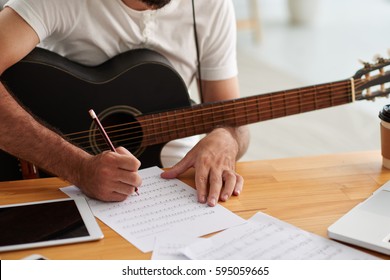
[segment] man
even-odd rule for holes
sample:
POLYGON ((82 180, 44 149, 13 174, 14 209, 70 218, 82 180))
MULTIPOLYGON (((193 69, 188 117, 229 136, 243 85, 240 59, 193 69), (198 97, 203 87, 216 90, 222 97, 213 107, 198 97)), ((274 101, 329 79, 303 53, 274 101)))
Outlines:
MULTIPOLYGON (((58 53, 74 61, 87 65, 97 65, 118 54, 130 49, 149 48, 161 53, 171 62, 188 86, 197 74, 197 60, 193 28, 192 7, 191 0, 20 0, 9 0, 0 13, 0 74, 25 56, 37 45, 58 53)), ((121 201, 134 192, 135 187, 141 186, 141 179, 138 173, 140 162, 125 148, 118 148, 117 153, 105 152, 98 155, 91 155, 71 144, 55 133, 43 126, 19 106, 4 87, 0 83, 0 149, 30 162, 79 186, 88 196, 107 201, 121 201)), ((238 195, 243 189, 243 178, 235 172, 235 161, 246 151, 249 137, 247 128, 218 127, 204 137, 187 153, 183 159, 161 175, 164 178, 174 178, 190 168, 195 168, 195 181, 199 202, 214 206, 219 200, 226 201, 232 195, 238 195)), ((196 0, 195 5, 200 54, 202 98, 204 102, 209 102, 237 98, 239 94, 235 58, 235 34, 233 6, 229 0, 196 0)))

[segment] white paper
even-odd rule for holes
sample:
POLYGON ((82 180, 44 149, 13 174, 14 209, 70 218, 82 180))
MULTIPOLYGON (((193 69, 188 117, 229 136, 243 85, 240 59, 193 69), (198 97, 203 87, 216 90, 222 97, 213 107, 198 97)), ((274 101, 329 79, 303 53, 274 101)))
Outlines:
MULTIPOLYGON (((91 209, 96 217, 109 226, 142 251, 147 252, 152 251, 156 236, 167 231, 182 232, 197 237, 228 228, 245 222, 245 220, 218 204, 214 207, 210 207, 205 204, 201 204, 197 202, 196 190, 177 179, 164 180, 159 176, 163 172, 160 168, 152 167, 139 171, 143 181, 142 185, 139 189, 139 196, 135 195, 128 197, 124 202, 104 202, 92 199, 86 197, 91 209)), ((76 186, 71 186, 60 189, 71 197, 84 195, 76 186)))
POLYGON ((174 234, 162 234, 156 237, 156 239, 152 255, 152 260, 190 260, 182 252, 181 254, 181 249, 195 242, 201 238, 199 238, 181 234, 172 233, 174 234))
POLYGON ((259 259, 276 260, 282 259, 289 260, 303 260, 346 259, 350 260, 357 259, 376 259, 375 257, 346 246, 342 244, 302 230, 294 226, 262 213, 258 212, 246 223, 226 230, 207 239, 202 239, 182 249, 182 252, 191 259, 212 259, 255 260, 259 259))

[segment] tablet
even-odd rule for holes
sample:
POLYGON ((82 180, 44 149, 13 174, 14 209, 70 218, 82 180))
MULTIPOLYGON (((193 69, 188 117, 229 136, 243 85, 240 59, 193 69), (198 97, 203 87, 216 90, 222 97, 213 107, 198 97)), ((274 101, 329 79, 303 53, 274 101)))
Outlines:
POLYGON ((98 240, 103 238, 103 234, 84 197, 74 198, 70 198, 42 201, 26 203, 5 205, 0 205, 0 223, 2 230, 0 230, 0 251, 6 251, 26 249, 38 247, 50 246, 98 240))

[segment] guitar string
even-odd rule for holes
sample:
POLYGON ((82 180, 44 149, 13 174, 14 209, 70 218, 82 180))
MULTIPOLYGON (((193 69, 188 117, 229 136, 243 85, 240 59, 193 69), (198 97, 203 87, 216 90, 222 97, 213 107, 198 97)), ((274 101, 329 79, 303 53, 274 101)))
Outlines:
MULTIPOLYGON (((317 107, 325 105, 328 107, 329 102, 337 103, 345 99, 349 94, 342 96, 339 95, 335 97, 330 99, 329 97, 321 98, 316 98, 315 102, 305 103, 300 103, 296 105, 291 106, 287 106, 277 109, 273 109, 266 111, 250 113, 240 118, 243 120, 249 119, 252 116, 259 116, 259 114, 266 114, 271 112, 276 116, 271 116, 271 118, 281 117, 286 115, 289 115, 288 110, 293 108, 295 109, 299 108, 299 112, 293 112, 296 113, 305 112, 306 108, 303 108, 307 105, 314 105, 317 107), (282 111, 281 115, 278 111, 282 111), (326 104, 322 102, 327 102, 326 104)), ((258 107, 257 104, 254 105, 248 104, 246 106, 240 107, 235 106, 232 110, 224 110, 220 111, 228 114, 229 111, 233 111, 233 116, 231 119, 238 119, 234 113, 236 111, 242 108, 245 108, 245 110, 250 110, 250 107, 258 107)), ((121 142, 130 140, 134 140, 137 138, 143 138, 145 137, 139 136, 140 132, 138 131, 134 133, 138 137, 133 138, 120 139, 121 142)), ((276 98, 272 100, 272 103, 276 103, 281 100, 284 103, 290 101, 285 98, 278 99, 276 98)), ((341 88, 340 87, 336 89, 333 88, 331 93, 337 94, 341 88)), ((121 137, 133 134, 131 133, 126 133, 118 136, 114 136, 112 140, 117 137, 121 137)), ((323 92, 317 90, 316 97, 319 97, 323 92)), ((108 132, 110 133, 116 133, 124 130, 124 129, 113 131, 108 132)), ((130 125, 131 123, 115 125, 115 127, 126 125, 130 125)), ((96 138, 96 142, 103 141, 103 139, 96 138)), ((155 133, 161 137, 161 131, 155 133)), ((82 137, 72 140, 84 139, 87 137, 82 137)), ((296 101, 300 98, 295 96, 294 100, 296 101)), ((217 114, 214 109, 213 112, 208 114, 217 114)), ((173 132, 180 129, 167 130, 173 132)), ((160 122, 161 127, 163 122, 167 123, 169 122, 165 121, 160 122)), ((203 124, 205 125, 215 123, 213 122, 203 124)), ((78 143, 78 145, 82 145, 86 143, 78 143)), ((350 87, 344 87, 344 89, 348 89, 350 87)), ((240 103, 245 105, 245 101, 240 103)), ((225 114, 225 119, 229 119, 225 114)), ((192 119, 194 117, 190 116, 188 117, 192 119)), ((153 127, 157 126, 153 123, 153 127)), ((299 92, 300 95, 303 92, 299 92)), ((345 102, 341 104, 349 103, 345 102)), ((237 103, 233 104, 237 106, 237 103)), ((153 137, 153 134, 149 135, 153 137)), ((209 108, 207 111, 210 112, 209 108)), ((184 115, 186 113, 181 113, 184 115)), ((161 116, 158 117, 161 119, 161 116)))
MULTIPOLYGON (((180 129, 172 130, 168 132, 160 132, 149 135, 149 136, 154 138, 145 138, 142 136, 136 136, 138 137, 131 136, 127 138, 124 138, 125 134, 115 141, 116 145, 120 146, 124 146, 131 150, 137 149, 155 144, 159 144, 168 142, 172 140, 187 137, 192 135, 196 135, 208 132, 212 129, 206 131, 202 130, 197 132, 196 128, 193 128, 193 132, 188 134, 180 134, 180 129), (176 136, 172 137, 169 135, 173 135, 173 132, 176 132, 176 136), (147 139, 149 140, 142 140, 147 139)), ((106 150, 106 145, 102 138, 101 141, 98 139, 92 145, 97 148, 101 150, 106 150), (103 144, 103 148, 101 148, 103 144)), ((92 146, 85 146, 86 149, 92 146)), ((279 116, 284 116, 283 114, 279 116)), ((89 142, 87 144, 91 145, 89 142)))
MULTIPOLYGON (((236 116, 233 109, 233 114, 229 114, 229 111, 225 111, 224 117, 221 121, 221 124, 230 122, 228 120, 234 120, 240 124, 248 124, 257 122, 261 120, 266 120, 305 112, 313 110, 315 108, 305 108, 305 104, 299 106, 276 109, 272 111, 272 114, 266 113, 251 112, 239 117, 236 116), (252 117, 256 117, 256 121, 249 121, 252 117), (293 109, 295 110, 289 113, 293 109), (244 121, 244 123, 240 122, 244 121)), ((162 127, 164 126, 162 122, 157 126, 153 126, 155 131, 152 133, 146 134, 150 137, 155 136, 164 136, 163 128, 165 131, 165 136, 175 132, 179 135, 179 132, 183 132, 183 129, 178 128, 178 121, 170 120, 172 121, 167 120, 167 118, 162 118, 165 123, 166 127, 162 127), (173 123, 177 127, 170 130, 167 126, 169 122, 173 123)), ((134 140, 138 138, 145 138, 145 136, 140 136, 141 132, 139 131, 140 126, 136 127, 135 126, 128 128, 118 129, 114 131, 108 131, 112 140, 114 141, 119 140, 125 136, 129 136, 128 140, 132 139, 134 140), (117 134, 125 130, 126 133, 117 134), (136 131, 130 132, 133 130, 138 130, 136 131)), ((333 106, 348 103, 341 100, 335 100, 333 106)), ((192 130, 196 133, 192 133, 191 135, 204 133, 208 132, 203 130, 199 133, 195 132, 197 126, 193 126, 192 130)), ((204 122, 202 127, 206 127, 211 124, 217 123, 215 122, 204 122)), ((95 141, 100 141, 104 142, 104 138, 99 137, 95 137, 95 141)), ((330 106, 317 105, 316 109, 325 108, 330 106)), ((187 125, 186 120, 180 119, 181 125, 187 125)), ((253 106, 245 106, 245 110, 249 110, 257 105, 253 106)), ((79 142, 79 146, 90 142, 79 142)), ((79 140, 85 139, 89 137, 80 137, 79 140)), ((189 119, 193 120, 193 117, 190 116, 185 119, 189 119)), ((190 135, 182 134, 180 138, 190 135)), ((189 126, 194 125, 194 120, 189 126)), ((199 118, 204 118, 207 116, 203 116, 199 118)), ((241 108, 234 107, 238 110, 241 108)), ((319 99, 318 102, 322 102, 319 99)))
MULTIPOLYGON (((317 86, 300 89, 293 92, 291 92, 295 90, 291 90, 278 92, 279 94, 283 95, 279 100, 278 97, 272 97, 273 94, 265 94, 257 96, 250 96, 246 98, 236 101, 234 105, 242 104, 257 98, 261 101, 260 99, 267 99, 272 98, 272 102, 277 102, 281 100, 284 101, 290 101, 288 96, 293 94, 294 100, 297 93, 303 95, 308 92, 312 93, 314 97, 326 93, 339 94, 339 92, 332 92, 337 91, 348 89, 350 89, 350 80, 346 81, 340 81, 343 83, 348 83, 346 87, 342 86, 343 87, 335 87, 329 92, 329 85, 326 85, 326 91, 321 91, 321 88, 316 89, 314 94, 312 88, 317 86)), ((116 127, 132 125, 143 121, 136 121, 134 122, 130 122, 104 127, 107 129, 116 128, 116 127)), ((76 132, 67 134, 68 137, 79 134, 88 133, 91 131, 89 130, 83 130, 85 131, 76 132)), ((218 109, 221 107, 226 107, 226 102, 223 104, 214 106, 213 109, 218 109)), ((180 115, 184 115, 193 112, 190 110, 188 110, 192 112, 188 112, 177 113, 176 116, 180 118, 180 115)), ((194 110, 203 111, 210 111, 210 108, 198 108, 194 110)), ((340 97, 339 95, 334 98, 340 97)), ((176 110, 172 110, 172 112, 176 110)), ((349 93, 346 94, 349 95, 349 93)), ((319 99, 316 100, 319 101, 319 99)))
MULTIPOLYGON (((297 112, 293 112, 296 113, 305 112, 306 108, 303 108, 307 105, 314 105, 319 107, 319 105, 329 107, 328 103, 324 104, 321 103, 325 101, 329 102, 330 101, 335 103, 339 102, 349 95, 344 96, 336 96, 335 98, 329 99, 328 97, 324 98, 316 98, 315 102, 305 103, 299 103, 298 105, 288 106, 276 109, 272 109, 267 111, 257 112, 257 111, 252 114, 246 115, 240 119, 245 119, 251 116, 257 116, 260 114, 264 115, 270 112, 275 115, 280 111, 285 112, 276 116, 271 116, 271 118, 281 117, 286 115, 288 110, 292 108, 297 109, 297 108, 301 109, 297 112)), ((221 112, 225 113, 225 117, 228 111, 236 111, 240 109, 245 108, 245 110, 250 110, 250 107, 258 107, 256 103, 255 105, 248 104, 246 106, 240 107, 234 106, 233 110, 229 110, 223 109, 221 112)), ((271 103, 275 103, 279 101, 287 102, 289 100, 285 100, 285 98, 280 99, 273 99, 271 103)), ((131 135, 131 133, 126 133, 115 137, 121 137, 127 135, 131 135)), ((85 137, 81 137, 72 140, 86 139, 90 136, 86 136, 85 137)), ((163 120, 163 122, 160 121, 160 127, 162 127, 164 122, 167 125, 167 121, 163 120)), ((122 130, 110 131, 109 133, 119 132, 125 129, 120 129, 122 130)), ((219 112, 214 110, 210 114, 216 114, 219 112)), ((161 137, 161 131, 155 133, 161 137)), ((215 122, 204 123, 204 125, 215 123, 215 122)), ((237 119, 234 113, 232 119, 237 119)), ((160 115, 158 118, 159 120, 163 119, 160 115)), ((156 122, 151 126, 156 127, 156 122)), ((140 134, 139 130, 134 134, 140 134)), ((193 116, 189 116, 187 117, 193 119, 193 116)), ((223 118, 229 120, 228 116, 223 118)), ((96 138, 97 142, 101 139, 96 138)), ((124 125, 129 125, 132 123, 128 123, 124 125)), ((139 136, 135 138, 144 138, 139 136)), ((81 145, 86 143, 77 143, 81 145)), ((347 102, 343 102, 342 104, 349 103, 347 102)), ((173 132, 176 130, 168 130, 173 132)), ((126 140, 130 140, 133 138, 129 138, 126 140)), ((245 102, 240 103, 245 105, 245 102)), ((166 116, 165 119, 166 119, 170 116, 166 116)), ((89 130, 84 132, 89 133, 89 130)), ((319 91, 317 95, 321 94, 319 91)), ((313 110, 311 107, 309 111, 313 110)), ((333 93, 339 93, 334 91, 333 93)), ((149 135, 153 137, 153 134, 149 135)), ((209 108, 207 111, 210 112, 209 108)), ((124 124, 119 125, 123 126, 124 124)), ((183 115, 186 113, 182 113, 183 115)), ((202 116, 205 117, 205 115, 202 116)), ((118 127, 118 125, 115 126, 118 127)), ((125 130, 128 131, 128 129, 125 130)), ((124 139, 121 140, 124 141, 124 139)))
MULTIPOLYGON (((349 80, 347 86, 335 87, 329 91, 328 85, 324 92, 319 87, 314 94, 312 88, 306 90, 308 91, 300 90, 295 92, 285 91, 284 95, 282 91, 278 93, 284 96, 280 97, 275 97, 271 94, 265 94, 257 96, 252 96, 239 100, 230 104, 235 106, 240 104, 249 105, 245 103, 247 103, 257 98, 259 101, 263 101, 260 99, 272 99, 272 102, 276 103, 280 101, 286 102, 293 100, 288 96, 292 96, 294 100, 298 97, 296 94, 303 95, 308 92, 311 92, 314 98, 324 93, 339 94, 341 93, 335 91, 350 89, 349 80)), ((104 127, 107 129, 116 128, 116 127, 132 125, 141 122, 142 124, 142 120, 140 121, 130 122, 104 127)), ((227 106, 225 101, 223 101, 223 104, 220 104, 213 107, 213 109, 217 109, 222 108, 222 113, 225 106, 227 106)), ((76 132, 67 134, 66 136, 70 136, 85 133, 89 133, 89 130, 83 130, 85 131, 76 132)), ((205 111, 212 115, 210 108, 198 108, 194 109, 200 112, 205 111)), ((181 115, 185 115, 189 113, 194 113, 191 109, 185 112, 175 114, 178 118, 181 115)), ((319 101, 330 100, 327 97, 323 99, 316 99, 317 103, 319 101)), ((336 98, 343 98, 344 96, 336 95, 338 96, 333 97, 333 101, 336 98)), ((350 95, 348 92, 345 96, 350 95)), ((308 104, 300 103, 303 105, 307 105, 308 104)), ((262 112, 267 112, 266 110, 262 112)), ((159 114, 159 119, 161 116, 159 114)), ((170 111, 174 112, 175 110, 170 111)), ((236 110, 236 108, 233 109, 236 110)))

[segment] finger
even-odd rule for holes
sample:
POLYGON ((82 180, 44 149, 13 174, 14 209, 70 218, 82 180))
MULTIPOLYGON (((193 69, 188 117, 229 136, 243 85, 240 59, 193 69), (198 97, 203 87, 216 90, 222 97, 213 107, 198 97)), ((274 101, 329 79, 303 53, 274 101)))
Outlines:
POLYGON ((128 196, 128 195, 121 193, 116 192, 112 192, 109 196, 107 200, 108 201, 115 202, 124 201, 128 196))
POLYGON ((244 178, 240 175, 236 173, 236 179, 237 177, 236 185, 234 190, 233 195, 238 196, 242 192, 244 184, 244 178))
POLYGON ((198 168, 195 173, 195 185, 197 190, 198 200, 201 203, 206 203, 207 199, 207 190, 209 175, 209 169, 208 169, 203 166, 202 166, 198 168))
POLYGON ((113 188, 114 192, 117 193, 122 194, 128 196, 134 193, 135 193, 136 187, 137 186, 127 184, 120 182, 118 182, 113 188))
POLYGON ((227 201, 230 197, 235 189, 237 182, 237 177, 235 172, 226 170, 226 171, 223 172, 222 178, 224 182, 224 185, 222 193, 221 191, 220 200, 223 201, 227 201))
MULTIPOLYGON (((92 198, 104 201, 121 201, 125 200, 128 196, 128 194, 121 193, 124 191, 119 192, 115 191, 106 191, 108 188, 108 186, 107 185, 103 185, 100 187, 104 188, 105 191, 101 191, 98 190, 94 192, 84 192, 87 196, 92 198)), ((112 186, 110 186, 110 189, 114 189, 112 186)), ((115 189, 119 189, 116 187, 115 189)))
POLYGON ((142 179, 138 172, 132 172, 125 170, 120 170, 119 169, 118 174, 116 177, 117 180, 122 183, 128 185, 135 187, 139 187, 142 183, 142 179))
POLYGON ((161 172, 161 177, 165 179, 170 179, 175 178, 186 171, 190 168, 192 167, 191 161, 185 156, 184 158, 168 170, 167 170, 162 173, 161 172))
POLYGON ((208 205, 213 207, 214 206, 217 204, 221 191, 223 184, 222 177, 220 173, 219 172, 215 172, 211 171, 209 177, 209 182, 210 188, 208 197, 207 201, 208 205))
POLYGON ((118 160, 117 165, 118 163, 119 168, 126 170, 133 171, 137 171, 141 165, 141 162, 132 154, 126 149, 123 147, 118 147, 116 150, 118 155, 120 155, 117 160, 118 160))

